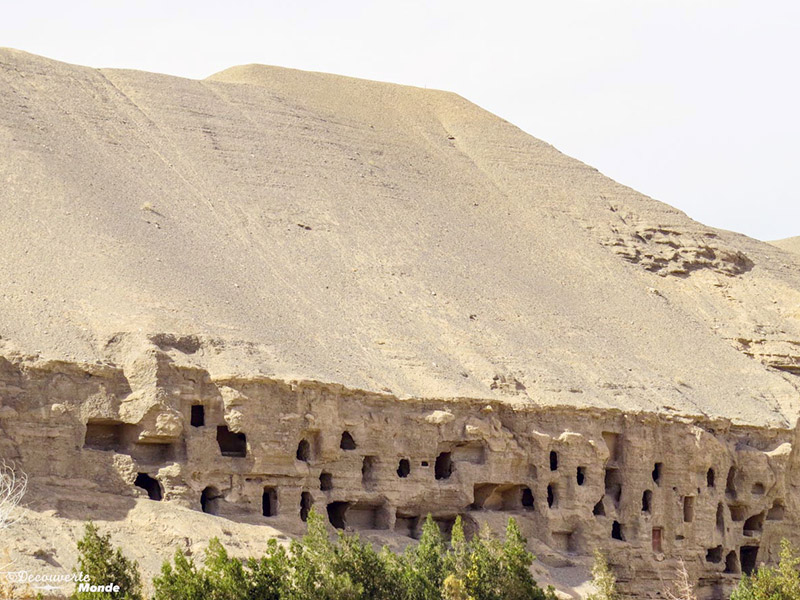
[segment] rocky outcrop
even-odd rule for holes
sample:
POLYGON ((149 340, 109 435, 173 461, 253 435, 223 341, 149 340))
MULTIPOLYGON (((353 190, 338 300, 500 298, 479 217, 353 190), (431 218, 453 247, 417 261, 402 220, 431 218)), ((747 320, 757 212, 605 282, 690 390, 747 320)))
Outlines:
POLYGON ((123 367, 16 359, 2 361, 0 424, 4 433, 4 455, 12 457, 30 474, 33 486, 47 486, 52 498, 35 497, 37 509, 70 513, 70 503, 96 495, 147 498, 236 521, 271 525, 280 531, 299 532, 311 507, 326 515, 331 527, 411 540, 419 535, 421 520, 430 512, 446 533, 459 514, 471 533, 486 523, 496 527, 512 514, 538 546, 539 560, 553 568, 586 563, 594 547, 606 551, 625 591, 640 597, 656 597, 675 573, 676 559, 683 558, 699 586, 700 598, 718 597, 756 564, 774 557, 780 538, 798 531, 800 513, 794 481, 800 469, 795 431, 746 427, 722 420, 569 408, 516 407, 502 402, 462 399, 404 399, 311 381, 283 381, 266 378, 212 377, 202 369, 179 365, 156 346, 136 365, 156 376, 152 386, 131 390, 123 367))
POLYGON ((615 228, 616 237, 605 239, 603 243, 627 261, 640 265, 648 271, 661 275, 686 276, 696 270, 707 269, 720 274, 730 276, 740 275, 751 269, 753 265, 752 261, 740 251, 724 247, 715 233, 709 231, 696 235, 656 225, 646 226, 615 228))

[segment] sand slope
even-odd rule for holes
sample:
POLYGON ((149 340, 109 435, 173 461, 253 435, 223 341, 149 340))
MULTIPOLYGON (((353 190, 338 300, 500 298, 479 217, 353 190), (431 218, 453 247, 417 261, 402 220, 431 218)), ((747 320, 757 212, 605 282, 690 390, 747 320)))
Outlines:
POLYGON ((788 251, 793 252, 800 253, 800 236, 788 238, 778 240, 771 242, 774 245, 788 251))
POLYGON ((405 396, 502 397, 514 402, 590 405, 725 416, 749 423, 794 424, 799 399, 793 367, 800 364, 800 262, 787 264, 785 253, 759 241, 700 225, 673 208, 643 196, 454 94, 257 65, 234 67, 200 82, 142 72, 81 68, 11 50, 0 50, 0 279, 3 283, 0 334, 6 352, 18 351, 71 360, 115 360, 108 342, 123 336, 146 341, 161 333, 195 336, 190 357, 215 372, 258 373, 323 380, 405 396))

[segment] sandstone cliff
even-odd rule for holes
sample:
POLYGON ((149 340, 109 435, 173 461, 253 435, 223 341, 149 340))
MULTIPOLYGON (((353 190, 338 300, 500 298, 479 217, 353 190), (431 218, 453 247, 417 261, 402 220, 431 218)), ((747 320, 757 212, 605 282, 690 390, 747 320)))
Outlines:
POLYGON ((627 590, 639 598, 657 594, 682 556, 709 599, 731 587, 741 570, 774 558, 780 536, 796 536, 799 511, 797 429, 800 363, 800 258, 773 246, 696 223, 680 212, 623 186, 453 94, 256 65, 235 67, 200 82, 140 72, 81 68, 9 50, 0 50, 0 282, 0 457, 17 461, 33 478, 27 511, 7 540, 15 560, 44 569, 71 567, 75 532, 82 518, 100 519, 151 573, 176 543, 193 549, 213 534, 246 552, 256 552, 267 535, 297 534, 311 505, 328 515, 332 527, 354 529, 401 546, 417 535, 419 518, 431 511, 445 530, 458 513, 473 527, 518 516, 547 577, 574 591, 593 547, 606 549, 627 590))

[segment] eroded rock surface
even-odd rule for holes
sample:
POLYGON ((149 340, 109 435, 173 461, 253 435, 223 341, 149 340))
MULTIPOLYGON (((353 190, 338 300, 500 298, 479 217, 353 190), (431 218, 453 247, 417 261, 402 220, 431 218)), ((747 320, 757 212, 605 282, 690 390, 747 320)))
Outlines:
POLYGON ((214 534, 239 554, 259 554, 265 537, 297 535, 312 506, 328 516, 331 526, 359 531, 399 549, 419 534, 419 519, 431 511, 445 531, 459 514, 473 530, 484 522, 499 530, 511 513, 519 519, 538 557, 536 576, 574 594, 597 546, 605 551, 631 597, 656 597, 672 577, 679 557, 685 559, 703 598, 716 598, 759 561, 774 561, 780 536, 797 537, 799 495, 796 425, 800 412, 800 261, 796 254, 731 232, 715 230, 618 183, 454 94, 257 65, 237 66, 200 81, 139 72, 78 67, 7 49, 0 52, 0 459, 14 460, 32 476, 27 508, 3 546, 21 566, 58 570, 72 567, 81 521, 93 517, 152 575, 177 546, 195 552, 214 534))
POLYGON ((795 430, 732 425, 731 421, 561 407, 515 407, 506 403, 459 399, 405 399, 309 381, 281 381, 265 378, 214 378, 201 369, 178 365, 156 348, 148 356, 159 365, 155 394, 129 389, 123 368, 20 361, 2 363, 0 425, 4 434, 3 453, 30 473, 35 488, 30 507, 72 519, 91 511, 85 500, 110 496, 146 499, 298 534, 311 507, 326 515, 333 528, 410 541, 420 534, 421 520, 430 512, 446 533, 460 514, 469 534, 486 522, 497 528, 512 514, 536 546, 540 562, 555 569, 586 564, 594 547, 606 551, 625 591, 640 597, 656 597, 675 574, 676 559, 681 556, 698 582, 700 598, 714 598, 734 587, 740 573, 775 557, 781 536, 799 542, 800 509, 795 481, 800 473, 795 430))

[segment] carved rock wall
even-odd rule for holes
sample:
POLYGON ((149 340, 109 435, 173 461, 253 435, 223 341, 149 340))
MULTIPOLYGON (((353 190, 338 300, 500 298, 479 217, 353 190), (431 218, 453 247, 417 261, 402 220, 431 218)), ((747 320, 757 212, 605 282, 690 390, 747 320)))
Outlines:
POLYGON ((700 598, 718 598, 735 584, 741 572, 775 558, 781 536, 798 537, 798 492, 792 486, 800 471, 794 431, 736 426, 726 421, 553 407, 515 406, 500 402, 399 398, 313 382, 290 382, 267 379, 212 378, 205 370, 174 364, 164 352, 154 352, 156 384, 132 391, 122 370, 108 365, 81 365, 59 362, 0 361, 0 456, 19 461, 36 483, 79 490, 150 498, 245 522, 267 522, 279 530, 298 534, 311 506, 327 516, 333 527, 415 538, 426 514, 431 513, 446 533, 458 514, 471 532, 486 522, 496 526, 512 514, 536 545, 540 561, 555 567, 586 562, 594 547, 606 551, 626 593, 655 598, 674 574, 677 558, 683 558, 699 586, 700 598))

